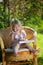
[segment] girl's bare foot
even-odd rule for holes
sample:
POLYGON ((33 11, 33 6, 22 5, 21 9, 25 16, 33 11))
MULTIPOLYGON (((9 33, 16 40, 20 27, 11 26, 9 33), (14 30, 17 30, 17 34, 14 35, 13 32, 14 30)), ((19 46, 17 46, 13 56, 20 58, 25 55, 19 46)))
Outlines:
POLYGON ((37 53, 41 52, 40 51, 40 48, 36 50, 34 54, 37 55, 37 53))

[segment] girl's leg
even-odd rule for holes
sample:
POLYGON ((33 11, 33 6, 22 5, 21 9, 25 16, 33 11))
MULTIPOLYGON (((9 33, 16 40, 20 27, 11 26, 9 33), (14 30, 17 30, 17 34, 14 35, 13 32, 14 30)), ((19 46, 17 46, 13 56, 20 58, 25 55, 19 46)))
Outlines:
POLYGON ((35 54, 37 54, 40 50, 41 49, 37 49, 37 50, 30 46, 26 44, 26 48, 27 48, 35 54))
POLYGON ((17 54, 20 47, 20 44, 18 44, 13 48, 14 52, 14 55, 17 56, 19 54, 17 54))

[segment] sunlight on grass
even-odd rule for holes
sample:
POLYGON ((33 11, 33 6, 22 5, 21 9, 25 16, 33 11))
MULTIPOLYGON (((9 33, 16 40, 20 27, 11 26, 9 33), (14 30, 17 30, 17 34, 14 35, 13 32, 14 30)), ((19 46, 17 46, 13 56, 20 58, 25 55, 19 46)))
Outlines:
POLYGON ((38 57, 43 57, 43 34, 38 33, 37 40, 37 48, 40 48, 40 53, 39 51, 38 57))

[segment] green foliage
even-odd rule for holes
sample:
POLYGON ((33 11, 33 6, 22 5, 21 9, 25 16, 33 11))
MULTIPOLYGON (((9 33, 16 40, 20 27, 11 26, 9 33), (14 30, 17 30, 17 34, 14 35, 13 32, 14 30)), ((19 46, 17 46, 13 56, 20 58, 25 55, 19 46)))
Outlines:
POLYGON ((7 27, 9 23, 8 23, 10 18, 9 18, 9 14, 8 14, 8 7, 6 6, 6 9, 4 9, 4 5, 0 3, 0 28, 4 28, 4 27, 7 27), (8 19, 9 18, 9 19, 8 19))
POLYGON ((0 29, 3 29, 9 25, 7 24, 6 23, 1 21, 0 24, 0 29))
MULTIPOLYGON (((20 1, 20 0, 18 0, 16 1, 16 0, 13 1, 13 0, 9 0, 10 3, 9 3, 9 7, 8 7, 8 3, 5 3, 6 7, 5 7, 5 11, 4 11, 4 7, 3 4, 0 4, 0 19, 1 19, 1 22, 7 22, 5 23, 6 24, 6 26, 4 25, 4 23, 3 23, 3 25, 1 24, 2 26, 1 26, 3 28, 4 26, 7 27, 9 25, 9 22, 12 20, 12 18, 18 18, 21 21, 22 25, 25 25, 33 28, 39 32, 43 33, 43 3, 42 0, 22 0, 20 1), (5 17, 5 20, 4 20, 5 17), (7 23, 7 24, 6 23, 7 23)), ((6 2, 7 2, 7 1, 6 2)))
POLYGON ((3 28, 4 28, 4 22, 0 22, 0 29, 3 28))

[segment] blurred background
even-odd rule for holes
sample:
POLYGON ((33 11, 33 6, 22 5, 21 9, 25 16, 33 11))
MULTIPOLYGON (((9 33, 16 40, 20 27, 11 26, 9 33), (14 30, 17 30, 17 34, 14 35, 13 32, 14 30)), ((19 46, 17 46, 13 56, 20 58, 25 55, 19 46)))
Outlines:
MULTIPOLYGON (((22 25, 30 27, 36 30, 37 32, 37 48, 40 48, 41 50, 39 54, 38 55, 38 63, 39 65, 43 65, 43 0, 0 0, 0 30, 10 26, 10 25, 12 18, 16 18, 19 19, 22 24, 22 25)), ((0 62, 2 57, 1 56, 1 48, 0 51, 0 62)))

